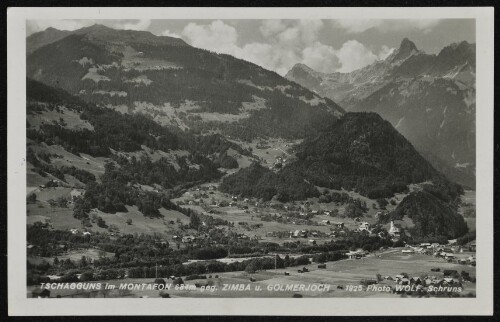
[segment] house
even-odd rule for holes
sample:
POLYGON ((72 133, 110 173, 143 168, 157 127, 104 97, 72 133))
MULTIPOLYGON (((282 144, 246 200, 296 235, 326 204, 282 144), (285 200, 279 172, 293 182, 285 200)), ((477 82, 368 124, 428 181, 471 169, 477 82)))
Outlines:
POLYGON ((330 225, 330 221, 328 220, 323 220, 320 222, 324 225, 330 225))
POLYGON ((182 237, 181 241, 184 243, 190 243, 196 238, 193 236, 185 236, 183 237, 182 237))
POLYGON ((422 281, 420 277, 411 277, 410 280, 411 284, 415 284, 418 285, 422 284, 422 281))
POLYGON ((404 249, 403 248, 402 253, 415 253, 415 250, 411 249, 404 249))
POLYGON ((294 238, 298 238, 300 235, 300 230, 296 230, 292 232, 292 237, 294 238))
POLYGON ((83 231, 83 236, 89 236, 92 234, 90 232, 86 231, 84 233, 83 231))
POLYGON ((73 189, 72 191, 71 189, 70 196, 72 200, 73 200, 83 195, 84 191, 83 189, 73 189))
POLYGON ((343 229, 344 227, 344 223, 342 222, 337 222, 332 224, 334 225, 334 226, 339 229, 343 229))
POLYGON ((62 276, 56 275, 55 275, 47 275, 46 277, 51 281, 49 282, 58 281, 62 278, 62 276))
POLYGON ((394 221, 391 220, 389 232, 389 235, 395 237, 399 237, 401 232, 399 228, 395 226, 394 221))
POLYGON ((444 258, 447 259, 451 259, 455 258, 455 255, 451 253, 444 253, 444 258))
POLYGON ((50 290, 49 290, 45 288, 36 288, 36 289, 32 291, 32 298, 49 298, 50 296, 50 290))
POLYGON ((443 280, 445 285, 449 285, 453 284, 454 279, 450 277, 447 277, 443 278, 443 280))
POLYGON ((476 242, 471 242, 469 245, 469 251, 475 252, 476 250, 476 242))
POLYGON ((73 229, 70 229, 70 232, 73 234, 77 234, 78 232, 79 231, 75 228, 71 228, 73 229))
POLYGON ((406 278, 402 278, 402 280, 401 278, 398 284, 403 285, 410 285, 410 279, 406 278))
POLYGON ((345 254, 351 259, 359 259, 363 257, 364 256, 364 252, 360 249, 359 249, 355 251, 351 251, 345 254))
POLYGON ((398 282, 399 281, 404 278, 405 278, 405 276, 401 274, 397 274, 399 275, 396 275, 394 279, 398 282))
POLYGON ((368 231, 370 227, 370 224, 367 222, 361 222, 359 226, 359 230, 362 231, 368 231))

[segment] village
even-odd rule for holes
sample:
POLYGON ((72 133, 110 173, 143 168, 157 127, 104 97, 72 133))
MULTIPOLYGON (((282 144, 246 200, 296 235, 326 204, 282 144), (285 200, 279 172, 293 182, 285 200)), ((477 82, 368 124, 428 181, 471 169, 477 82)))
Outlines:
MULTIPOLYGON (((157 290, 109 292, 105 294, 96 290, 88 292, 43 289, 29 286, 29 297, 88 297, 92 296, 125 297, 150 297, 205 296, 240 297, 256 295, 250 291, 223 291, 223 285, 229 283, 262 285, 263 290, 273 283, 310 283, 314 285, 330 285, 330 291, 315 292, 265 291, 257 296, 306 296, 372 296, 468 296, 475 293, 475 240, 458 244, 456 239, 437 242, 411 242, 411 229, 413 225, 410 219, 388 220, 387 215, 398 206, 405 194, 397 194, 390 200, 372 200, 350 191, 322 190, 323 196, 333 195, 337 198, 313 198, 285 203, 274 200, 267 201, 224 193, 219 190, 219 181, 190 187, 171 201, 180 209, 162 211, 162 218, 148 218, 130 206, 127 213, 108 214, 94 208, 90 212, 90 225, 85 226, 77 221, 68 221, 74 202, 84 194, 86 190, 68 186, 55 179, 32 190, 37 196, 37 201, 28 205, 28 223, 35 224, 48 231, 65 230, 77 238, 82 237, 89 242, 104 235, 111 240, 117 240, 129 234, 152 234, 155 247, 170 248, 179 251, 204 247, 221 247, 229 250, 226 256, 213 259, 190 259, 181 263, 186 266, 198 263, 208 265, 213 261, 225 264, 244 263, 257 259, 290 258, 308 258, 302 266, 261 270, 251 273, 245 271, 225 272, 210 275, 158 276, 154 279, 133 277, 125 268, 117 279, 101 281, 98 273, 91 274, 90 281, 112 283, 150 284, 157 279, 176 281, 180 279, 189 287, 178 289, 173 288, 160 294, 157 290), (351 240, 369 240, 373 238, 390 242, 386 245, 361 244, 357 247, 351 246, 341 252, 343 259, 332 262, 325 260, 315 261, 315 253, 294 253, 293 249, 339 245, 351 240), (270 249, 284 249, 288 251, 249 252, 233 252, 227 246, 228 241, 236 245, 269 245, 270 249), (185 211, 193 211, 201 216, 198 229, 194 229, 185 211), (211 292, 200 292, 208 286, 213 287, 211 292), (357 205, 355 210, 350 209, 351 205, 357 205)), ((48 246, 60 261, 71 260, 77 263, 83 255, 89 263, 115 256, 99 248, 75 248, 72 244, 64 242, 48 246)), ((27 244, 28 259, 36 263, 53 263, 54 257, 40 257, 39 245, 27 244)), ((43 275, 41 279, 50 283, 63 283, 66 277, 63 273, 43 275)), ((89 281, 89 273, 76 273, 74 283, 89 281)), ((137 185, 137 189, 162 193, 161 188, 137 185)), ((271 168, 286 160, 280 157, 271 168)))

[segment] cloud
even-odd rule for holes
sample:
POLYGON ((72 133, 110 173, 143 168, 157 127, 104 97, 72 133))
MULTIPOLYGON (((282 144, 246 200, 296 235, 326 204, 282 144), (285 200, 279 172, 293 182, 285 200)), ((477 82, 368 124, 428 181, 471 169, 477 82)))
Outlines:
POLYGON ((372 63, 377 60, 378 57, 370 50, 361 43, 355 40, 349 40, 342 45, 341 49, 337 52, 337 56, 342 66, 338 71, 343 72, 350 72, 357 69, 361 68, 372 63))
POLYGON ((360 33, 373 28, 379 30, 377 31, 386 32, 400 30, 406 31, 409 30, 420 30, 428 32, 440 22, 440 20, 434 19, 407 19, 403 20, 389 19, 384 20, 372 19, 367 20, 361 19, 342 19, 338 20, 332 20, 332 24, 336 27, 339 27, 350 33, 360 33))
POLYGON ((379 51, 378 58, 379 60, 383 60, 387 58, 388 56, 392 54, 395 49, 396 48, 389 48, 388 46, 382 45, 381 48, 380 53, 379 51))
POLYGON ((238 35, 235 28, 219 20, 217 20, 208 25, 200 25, 196 23, 190 23, 183 29, 182 34, 187 40, 193 46, 215 51, 221 53, 236 54, 239 49, 237 46, 238 35))
POLYGON ((302 63, 308 66, 317 71, 330 73, 336 71, 341 67, 341 63, 337 55, 337 51, 333 47, 325 45, 319 42, 316 42, 311 46, 304 48, 302 52, 302 63))
POLYGON ((259 29, 261 33, 264 37, 267 37, 275 35, 283 31, 287 28, 286 24, 281 20, 264 20, 259 29))
POLYGON ((238 45, 239 38, 236 28, 219 20, 207 24, 189 23, 181 33, 184 39, 193 46, 231 55, 254 63, 283 75, 287 73, 296 63, 303 63, 316 70, 327 73, 338 71, 347 72, 361 68, 377 60, 386 58, 390 53, 392 49, 386 46, 382 47, 379 53, 375 53, 356 40, 350 40, 344 43, 338 50, 331 46, 321 43, 318 39, 319 33, 325 24, 320 20, 264 20, 258 28, 265 41, 238 45))
MULTIPOLYGON (((307 60, 315 66, 319 66, 317 62, 320 56, 333 51, 316 43, 319 30, 323 27, 323 22, 319 20, 264 20, 258 29, 266 41, 249 43, 241 46, 238 45, 238 33, 235 28, 219 20, 206 25, 194 23, 188 24, 182 32, 182 36, 193 46, 228 54, 257 64, 267 69, 273 70, 283 75, 297 63, 303 60, 303 54, 307 55, 307 60), (307 51, 302 51, 309 47, 307 51)), ((329 59, 326 55, 323 59, 329 59)))

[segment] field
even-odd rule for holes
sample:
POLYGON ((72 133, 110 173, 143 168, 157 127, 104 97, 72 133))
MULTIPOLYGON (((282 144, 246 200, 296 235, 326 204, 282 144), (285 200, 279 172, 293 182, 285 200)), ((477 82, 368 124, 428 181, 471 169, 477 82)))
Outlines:
MULTIPOLYGON (((365 286, 361 291, 349 290, 346 286, 350 285, 358 287, 362 279, 375 279, 377 274, 393 277, 402 273, 407 273, 410 277, 433 276, 441 278, 443 274, 439 272, 431 272, 430 268, 451 269, 468 272, 475 277, 475 267, 450 263, 438 258, 427 255, 401 253, 401 249, 392 249, 387 251, 371 255, 362 259, 350 259, 326 263, 326 269, 319 269, 316 264, 310 264, 305 266, 310 271, 305 273, 298 272, 303 266, 274 270, 262 271, 252 274, 244 272, 232 272, 207 274, 213 277, 207 279, 184 281, 191 289, 185 290, 175 289, 173 285, 167 292, 172 297, 290 297, 294 294, 298 293, 304 297, 399 297, 399 295, 384 291, 367 291, 365 286), (279 286, 296 285, 305 285, 303 291, 280 290, 279 286), (195 287, 195 283, 205 284, 211 280, 214 286, 213 290, 203 290, 195 287), (243 289, 234 290, 234 287, 243 289), (285 276, 285 271, 290 274, 285 276), (337 288, 340 285, 343 289, 337 288), (251 277, 254 282, 250 282, 251 277), (260 287, 260 291, 255 288, 260 287)), ((108 293, 107 297, 159 297, 159 290, 133 290, 129 292, 115 290, 108 293)), ((153 283, 152 279, 124 279, 101 282, 119 286, 121 283, 148 284, 153 283)), ((475 284, 470 282, 464 282, 462 294, 475 293, 475 284)), ((395 282, 388 280, 382 280, 376 286, 394 286, 395 282)), ((56 296, 60 291, 68 295, 67 291, 54 290, 52 296, 56 296)), ((173 281, 163 276, 168 285, 173 281)), ((472 254, 462 253, 464 257, 472 254)), ((103 296, 103 294, 96 294, 92 296, 103 296)))
MULTIPOLYGON (((98 259, 102 257, 113 257, 115 254, 107 252, 101 250, 90 248, 92 249, 79 250, 75 250, 69 251, 58 256, 57 257, 60 261, 63 260, 69 259, 75 262, 81 261, 82 256, 84 256, 88 259, 92 259, 93 260, 98 259)), ((40 264, 44 260, 52 265, 54 258, 44 257, 38 257, 34 256, 32 257, 28 257, 28 261, 33 264, 40 264)))

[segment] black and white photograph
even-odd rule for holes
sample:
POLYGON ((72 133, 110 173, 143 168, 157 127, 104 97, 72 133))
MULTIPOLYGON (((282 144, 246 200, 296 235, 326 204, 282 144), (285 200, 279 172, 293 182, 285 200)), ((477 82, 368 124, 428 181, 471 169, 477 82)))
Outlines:
MULTIPOLYGON (((334 8, 310 8, 285 10, 202 8, 122 9, 104 10, 23 8, 10 14, 9 40, 18 44, 8 58, 23 63, 22 68, 9 68, 9 82, 19 87, 9 93, 9 221, 9 278, 20 282, 11 287, 9 299, 38 308, 50 304, 53 313, 72 303, 96 303, 104 311, 112 299, 168 304, 157 312, 178 312, 184 301, 198 301, 202 312, 217 311, 217 306, 202 310, 203 300, 231 301, 259 313, 258 299, 270 307, 276 301, 280 314, 306 312, 310 303, 320 303, 326 315, 346 302, 352 308, 377 298, 378 303, 365 306, 367 312, 405 312, 403 306, 421 308, 406 313, 424 315, 429 303, 446 300, 448 307, 431 307, 427 313, 466 313, 466 302, 477 315, 492 312, 493 212, 492 197, 493 151, 493 9, 440 8, 402 8, 398 11, 368 9, 357 18, 334 8), (14 246, 17 266, 10 265, 14 246)), ((11 314, 30 316, 16 304, 11 314)), ((220 303, 219 312, 236 314, 220 303)), ((127 305, 126 313, 140 308, 127 305)))

